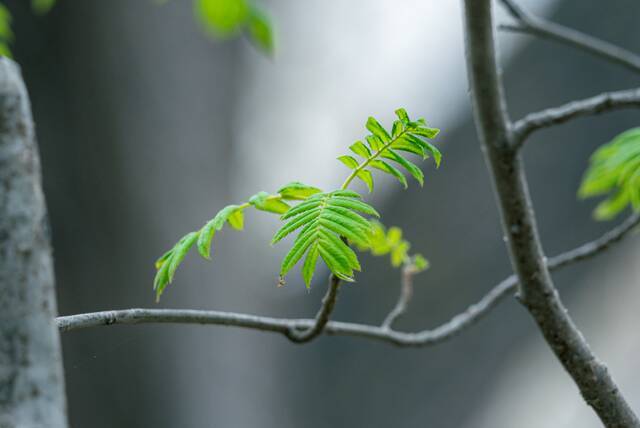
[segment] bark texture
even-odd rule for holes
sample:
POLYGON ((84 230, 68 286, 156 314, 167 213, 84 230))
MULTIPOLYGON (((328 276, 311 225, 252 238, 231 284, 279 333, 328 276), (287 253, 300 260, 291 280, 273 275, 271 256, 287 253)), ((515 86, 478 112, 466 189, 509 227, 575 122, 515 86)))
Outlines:
POLYGON ((543 252, 521 157, 513 140, 510 122, 507 116, 496 57, 491 6, 491 0, 465 0, 465 27, 468 71, 473 105, 479 135, 496 192, 502 221, 502 227, 506 238, 512 265, 519 281, 519 298, 534 319, 548 344, 578 387, 584 399, 595 411, 606 427, 640 427, 640 423, 603 363, 597 359, 565 308, 552 281, 546 259, 543 252))
POLYGON ((55 428, 67 426, 66 404, 59 334, 54 323, 56 308, 53 267, 45 203, 41 185, 40 164, 28 95, 18 66, 9 59, 0 58, 0 427, 48 427, 55 428))

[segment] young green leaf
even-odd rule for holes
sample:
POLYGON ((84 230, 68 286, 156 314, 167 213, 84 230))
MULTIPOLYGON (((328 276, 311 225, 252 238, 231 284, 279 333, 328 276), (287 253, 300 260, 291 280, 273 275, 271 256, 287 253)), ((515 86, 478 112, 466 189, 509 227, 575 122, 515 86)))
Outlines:
POLYGON ((351 151, 357 155, 361 156, 362 158, 367 159, 371 157, 371 152, 367 146, 361 141, 357 141, 349 147, 351 151))
POLYGON ((391 137, 381 124, 373 117, 369 117, 366 124, 366 127, 371 133, 382 141, 382 143, 388 143, 391 139, 391 137))
POLYGON ((45 14, 51 10, 55 4, 57 0, 32 0, 31 2, 32 10, 37 14, 45 14))
POLYGON ((207 30, 214 36, 218 38, 224 38, 229 37, 240 31, 245 25, 249 16, 249 6, 245 0, 196 0, 194 4, 196 16, 207 30))
POLYGON ((368 188, 370 193, 372 193, 374 189, 374 186, 373 177, 370 171, 368 170, 363 169, 359 171, 358 171, 356 175, 356 176, 366 184, 368 188))
POLYGON ((276 243, 294 231, 300 229, 292 247, 283 260, 280 275, 283 279, 294 265, 307 253, 307 257, 302 269, 303 278, 308 287, 312 278, 318 256, 322 258, 330 270, 341 278, 352 280, 354 270, 360 270, 360 265, 354 252, 349 247, 343 239, 348 239, 362 245, 368 244, 372 224, 355 211, 375 213, 374 209, 360 200, 357 193, 345 190, 340 190, 333 192, 313 195, 299 205, 293 208, 282 218, 288 221, 275 235, 272 242, 276 243))
POLYGON ((393 126, 390 134, 376 119, 370 117, 365 126, 372 134, 365 137, 368 147, 359 140, 350 147, 351 151, 364 159, 361 163, 351 156, 340 156, 338 159, 353 171, 342 186, 345 187, 355 178, 362 180, 372 192, 374 185, 372 175, 368 172, 372 168, 378 169, 395 177, 407 188, 406 177, 397 169, 380 158, 393 160, 408 171, 422 186, 424 182, 424 174, 416 165, 404 158, 400 151, 407 152, 421 156, 425 159, 432 156, 439 167, 441 160, 441 153, 435 146, 424 139, 433 138, 438 134, 439 130, 428 127, 422 118, 412 122, 404 109, 397 109, 396 113, 399 119, 393 122, 393 126))
POLYGON ((359 165, 358 161, 354 158, 348 155, 344 155, 337 158, 339 160, 346 166, 351 169, 356 169, 359 165))
POLYGON ((359 245, 358 249, 362 251, 369 251, 375 256, 390 255, 392 266, 396 267, 403 266, 410 268, 412 272, 417 273, 422 271, 428 268, 428 261, 420 254, 409 256, 410 243, 402 237, 402 231, 397 227, 392 227, 387 230, 379 221, 372 220, 371 238, 368 245, 363 246, 359 245))
POLYGON ((160 300, 159 299, 166 286, 172 282, 176 271, 178 267, 183 260, 187 253, 195 243, 198 237, 198 232, 190 232, 178 241, 178 243, 169 251, 156 261, 156 267, 158 270, 154 282, 154 289, 156 292, 156 300, 160 300))
POLYGON ((250 37, 256 46, 269 56, 273 55, 275 46, 272 25, 267 15, 253 5, 251 5, 249 11, 247 25, 250 37))
POLYGON ((382 171, 390 174, 397 178, 404 187, 404 188, 408 188, 408 184, 406 179, 402 173, 396 168, 387 163, 388 162, 378 160, 374 160, 368 164, 373 168, 378 169, 382 171))
POLYGON ((303 183, 299 182, 291 182, 278 190, 277 193, 281 195, 283 199, 288 200, 303 200, 314 194, 322 192, 321 190, 315 187, 307 185, 303 183))
POLYGON ((279 195, 271 195, 268 193, 263 191, 254 195, 249 199, 249 203, 257 209, 268 212, 279 214, 284 214, 290 209, 289 205, 281 200, 279 195))
POLYGON ((610 142, 599 148, 592 156, 590 160, 590 165, 584 177, 578 193, 581 198, 610 194, 609 197, 599 204, 594 213, 595 218, 599 220, 608 220, 613 218, 630 205, 636 212, 640 212, 640 127, 631 129, 617 136, 610 142))

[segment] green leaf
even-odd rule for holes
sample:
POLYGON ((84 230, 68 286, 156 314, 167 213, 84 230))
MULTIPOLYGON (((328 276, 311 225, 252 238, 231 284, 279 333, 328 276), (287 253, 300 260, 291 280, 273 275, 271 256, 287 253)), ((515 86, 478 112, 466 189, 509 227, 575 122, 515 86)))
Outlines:
POLYGON ((411 153, 419 156, 425 158, 425 153, 422 144, 418 145, 411 143, 412 139, 417 139, 417 137, 414 137, 408 134, 405 134, 393 142, 390 147, 393 149, 411 153))
POLYGON ((591 156, 589 168, 585 174, 578 193, 581 198, 604 195, 610 196, 599 204, 594 212, 594 217, 599 220, 608 220, 614 218, 629 206, 639 213, 640 208, 640 127, 628 130, 617 136, 610 142, 602 146, 591 156))
POLYGON ((157 259, 155 263, 155 267, 156 269, 160 269, 171 256, 173 253, 173 247, 172 249, 163 254, 160 258, 157 259))
POLYGON ((344 155, 337 158, 339 160, 350 169, 356 169, 359 165, 358 161, 354 158, 348 155, 344 155))
POLYGON ((318 207, 308 211, 301 215, 296 216, 289 222, 282 227, 274 236, 272 240, 271 244, 275 244, 299 228, 303 226, 312 221, 316 221, 321 211, 322 213, 322 208, 318 207))
POLYGON ((239 32, 246 23, 249 16, 249 6, 245 0, 195 0, 195 14, 207 31, 215 37, 220 38, 227 38, 239 32))
POLYGON ((227 220, 234 229, 242 230, 243 224, 243 217, 242 208, 237 205, 228 205, 218 212, 214 218, 205 224, 199 233, 197 244, 198 251, 203 258, 208 259, 210 258, 210 249, 212 240, 215 232, 221 230, 227 220))
POLYGON ((268 193, 263 191, 254 195, 249 199, 249 203, 257 209, 263 211, 270 212, 278 214, 283 214, 287 212, 290 208, 288 204, 282 201, 279 196, 275 195, 271 195, 268 193))
POLYGON ((373 177, 370 171, 366 170, 362 170, 358 171, 356 176, 366 184, 368 188, 370 193, 374 191, 374 186, 373 177))
POLYGON ((402 265, 405 261, 407 257, 407 253, 409 249, 409 243, 406 241, 401 241, 398 245, 393 248, 391 252, 391 263, 393 267, 398 267, 402 265))
POLYGON ((365 159, 367 159, 371 157, 371 153, 368 147, 360 141, 356 141, 355 143, 350 146, 350 150, 354 153, 360 156, 365 159))
POLYGON ((269 55, 273 55, 275 46, 272 25, 268 17, 260 10, 253 6, 251 6, 249 10, 248 20, 247 24, 250 37, 254 44, 264 52, 269 55))
POLYGON ((332 272, 339 277, 348 280, 352 280, 354 270, 360 270, 360 265, 355 254, 343 239, 347 239, 367 246, 371 231, 372 224, 355 211, 363 212, 376 213, 372 207, 359 200, 359 194, 345 189, 333 192, 313 195, 296 207, 292 208, 282 219, 288 220, 275 235, 272 242, 276 243, 294 231, 300 229, 292 247, 283 260, 280 274, 283 278, 307 252, 307 256, 302 269, 302 275, 308 287, 315 270, 317 257, 321 257, 332 272))
POLYGON ((379 151, 379 150, 383 149, 384 145, 384 144, 380 138, 374 135, 369 135, 365 137, 365 138, 371 149, 375 152, 379 151))
POLYGON ((371 215, 376 217, 380 217, 380 214, 371 206, 363 202, 352 197, 347 197, 334 194, 329 203, 334 206, 338 206, 361 212, 365 214, 371 215))
POLYGON ((227 220, 231 227, 237 230, 243 230, 244 220, 243 210, 241 209, 237 209, 233 211, 232 211, 227 220))
POLYGON ((387 163, 388 162, 378 160, 374 160, 369 163, 371 167, 382 171, 390 174, 397 178, 404 187, 404 188, 408 188, 408 184, 406 179, 402 173, 394 167, 387 163))
POLYGON ((424 174, 419 167, 405 158, 400 152, 407 152, 421 156, 425 159, 432 155, 436 163, 436 167, 440 165, 442 155, 435 146, 422 139, 437 136, 438 129, 427 127, 423 118, 414 122, 410 121, 407 112, 403 109, 399 109, 395 111, 399 119, 393 122, 391 136, 378 121, 371 117, 367 121, 366 128, 373 133, 365 137, 369 148, 359 140, 350 147, 351 151, 364 159, 361 163, 351 156, 342 156, 337 159, 355 171, 345 181, 345 185, 349 185, 353 179, 357 177, 367 185, 371 193, 373 189, 373 178, 370 172, 371 168, 379 169, 396 177, 406 189, 407 181, 403 174, 395 167, 380 159, 384 158, 392 160, 404 168, 418 181, 421 187, 424 183, 424 174))
POLYGON ((303 200, 314 194, 322 192, 321 190, 315 187, 307 185, 303 183, 299 182, 292 182, 280 188, 277 192, 282 196, 283 199, 292 200, 303 200))
POLYGON ((178 267, 188 252, 195 243, 198 237, 198 232, 190 232, 181 239, 176 245, 174 249, 171 258, 166 262, 169 264, 169 268, 168 273, 169 283, 172 282, 173 278, 178 267))
POLYGON ((282 221, 302 213, 316 208, 320 206, 322 202, 322 198, 310 197, 298 205, 292 208, 281 217, 282 221))
POLYGON ((396 110, 395 113, 402 123, 406 126, 410 121, 409 117, 405 109, 404 108, 400 108, 396 110))
POLYGON ((198 238, 198 232, 190 232, 178 241, 178 243, 168 252, 163 255, 156 263, 156 267, 159 267, 154 280, 154 289, 156 292, 156 298, 158 301, 166 286, 172 282, 176 271, 178 267, 185 257, 187 253, 195 243, 198 238))
POLYGON ((39 15, 45 14, 51 10, 55 4, 57 0, 32 0, 31 2, 32 10, 37 14, 41 14, 39 15))
POLYGON ((420 127, 418 128, 412 129, 410 132, 415 135, 418 135, 426 138, 433 139, 439 134, 440 130, 436 128, 420 127))
POLYGON ((419 182, 420 186, 423 186, 424 182, 424 175, 422 171, 416 165, 405 159, 401 156, 390 149, 387 149, 383 156, 396 162, 402 166, 419 182))
POLYGON ((303 278, 305 282, 307 288, 309 288, 314 274, 319 254, 318 245, 318 241, 311 246, 308 252, 303 266, 302 273, 303 278))
POLYGON ((409 256, 410 243, 402 238, 402 232, 400 228, 396 227, 392 227, 387 230, 380 222, 373 220, 371 222, 372 226, 370 238, 368 245, 358 246, 361 251, 369 251, 375 256, 390 255, 392 266, 396 267, 403 266, 410 268, 414 273, 418 273, 428 268, 428 261, 420 254, 409 256))
POLYGON ((436 164, 436 167, 439 167, 441 163, 442 155, 439 149, 430 143, 426 142, 423 142, 426 148, 426 152, 430 153, 433 157, 436 164))
POLYGON ((366 128, 375 136, 380 139, 384 143, 391 141, 391 137, 381 124, 373 117, 369 117, 366 124, 366 128))
POLYGON ((397 120, 393 122, 392 131, 392 136, 395 140, 396 139, 401 136, 401 135, 404 131, 404 127, 402 122, 399 120, 397 120))
POLYGON ((419 272, 426 270, 429 266, 429 261, 425 258, 420 254, 417 254, 413 256, 413 258, 412 262, 416 273, 419 272))

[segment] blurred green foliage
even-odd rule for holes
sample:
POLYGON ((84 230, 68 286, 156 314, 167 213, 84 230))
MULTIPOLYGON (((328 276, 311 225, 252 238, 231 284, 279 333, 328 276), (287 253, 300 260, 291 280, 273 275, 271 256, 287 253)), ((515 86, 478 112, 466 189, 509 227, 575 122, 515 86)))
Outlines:
POLYGON ((249 0, 195 0, 194 7, 195 15, 207 33, 218 39, 225 39, 238 36, 245 33, 255 45, 267 55, 272 55, 274 51, 274 39, 272 25, 267 15, 249 0))
POLYGON ((608 220, 613 218, 630 206, 637 212, 640 212, 640 128, 633 128, 617 136, 610 142, 600 147, 592 156, 590 160, 590 164, 578 193, 581 198, 604 195, 610 195, 597 206, 594 212, 594 217, 599 220, 608 220))
MULTIPOLYGON (((274 42, 273 27, 267 14, 249 0, 194 0, 194 11, 196 18, 201 24, 205 31, 216 39, 226 39, 240 35, 246 34, 256 47, 269 56, 273 55, 275 47, 274 42)), ((0 3, 0 55, 11 57, 10 43, 15 39, 11 27, 11 14, 4 4, 0 3)), ((46 14, 56 4, 56 0, 31 0, 31 6, 34 13, 41 15, 46 14)), ((168 0, 155 0, 159 3, 164 3, 168 0)))

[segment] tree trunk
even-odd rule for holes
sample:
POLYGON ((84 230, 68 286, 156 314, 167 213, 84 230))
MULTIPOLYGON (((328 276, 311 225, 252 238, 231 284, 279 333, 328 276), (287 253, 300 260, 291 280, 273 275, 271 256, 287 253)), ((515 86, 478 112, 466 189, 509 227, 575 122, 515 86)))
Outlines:
POLYGON ((56 311, 53 268, 45 203, 41 185, 40 164, 28 96, 18 65, 5 58, 0 58, 0 427, 67 427, 67 420, 62 363, 59 336, 53 321, 56 311))

